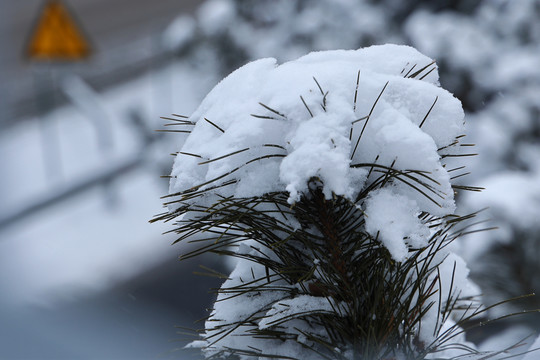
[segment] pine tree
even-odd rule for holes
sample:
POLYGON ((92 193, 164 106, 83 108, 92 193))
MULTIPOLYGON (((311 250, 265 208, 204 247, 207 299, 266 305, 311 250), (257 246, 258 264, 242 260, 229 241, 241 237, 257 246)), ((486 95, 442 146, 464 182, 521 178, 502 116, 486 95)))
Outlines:
MULTIPOLYGON (((439 87, 436 63, 411 48, 387 45, 352 51, 318 52, 280 66, 268 59, 251 63, 231 74, 211 92, 191 117, 174 117, 175 123, 190 133, 176 159, 171 176, 171 189, 167 199, 168 211, 153 219, 174 222, 179 241, 189 241, 199 245, 181 258, 190 258, 208 252, 238 258, 236 267, 219 290, 213 312, 207 320, 200 341, 192 342, 210 359, 417 359, 477 355, 473 345, 464 340, 462 326, 485 310, 475 297, 477 288, 467 280, 468 271, 463 260, 451 251, 453 241, 470 230, 465 222, 476 215, 455 216, 454 191, 479 189, 451 183, 451 176, 460 176, 463 167, 446 168, 445 159, 468 155, 463 153, 463 112, 458 100, 439 87)), ((498 355, 482 353, 478 358, 498 355)))

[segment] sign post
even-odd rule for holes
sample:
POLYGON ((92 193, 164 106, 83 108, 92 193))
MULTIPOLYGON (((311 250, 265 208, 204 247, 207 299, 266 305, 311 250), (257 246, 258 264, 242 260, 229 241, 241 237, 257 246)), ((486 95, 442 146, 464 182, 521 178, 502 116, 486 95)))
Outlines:
MULTIPOLYGON (((31 61, 43 64, 44 68, 42 76, 35 74, 36 97, 37 104, 41 109, 42 116, 55 106, 55 76, 53 67, 55 63, 67 63, 76 62, 87 59, 92 54, 92 48, 89 40, 71 12, 64 3, 58 0, 48 0, 44 4, 38 16, 28 39, 25 49, 25 57, 31 61)), ((41 133, 44 162, 49 178, 53 179, 61 176, 61 162, 58 136, 55 123, 41 118, 41 133)))

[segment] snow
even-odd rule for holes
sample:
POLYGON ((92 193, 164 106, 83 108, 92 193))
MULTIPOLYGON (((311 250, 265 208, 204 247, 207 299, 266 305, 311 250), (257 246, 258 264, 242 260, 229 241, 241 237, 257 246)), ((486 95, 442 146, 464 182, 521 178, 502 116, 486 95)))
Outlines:
MULTIPOLYGON (((208 38, 212 43, 215 38, 221 39, 209 49, 214 57, 225 38, 231 47, 224 49, 228 54, 242 58, 245 53, 248 60, 279 56, 280 61, 292 60, 313 50, 329 50, 339 48, 358 48, 360 44, 378 37, 383 33, 388 34, 387 29, 388 16, 385 11, 378 6, 352 0, 326 1, 315 0, 309 7, 287 0, 279 0, 271 2, 253 2, 242 4, 229 0, 214 0, 204 2, 196 17, 200 34, 208 34, 198 46, 206 47, 208 38), (233 55, 231 48, 239 51, 233 55)), ((388 40, 393 40, 391 35, 388 40)))
POLYGON ((419 11, 412 15, 405 24, 404 29, 415 45, 427 54, 434 56, 439 56, 446 59, 451 58, 454 65, 460 67, 471 67, 480 68, 482 63, 493 57, 497 48, 495 45, 495 39, 487 33, 489 29, 485 29, 479 26, 471 19, 448 12, 435 15, 424 11, 419 11), (438 26, 433 26, 435 20, 438 26), (426 36, 429 31, 430 36, 426 36))
POLYGON ((419 211, 417 203, 404 196, 395 193, 390 189, 385 188, 371 192, 366 203, 366 231, 375 237, 379 238, 390 252, 393 258, 399 261, 404 261, 408 255, 408 245, 414 248, 420 248, 426 245, 430 234, 429 229, 422 224, 418 217, 419 211))
MULTIPOLYGON (((197 124, 182 147, 171 172, 170 194, 175 194, 194 188, 202 189, 234 179, 236 185, 219 188, 202 201, 210 203, 215 195, 243 197, 261 195, 268 192, 287 190, 291 205, 306 191, 309 178, 317 177, 323 182, 325 195, 328 199, 334 194, 354 199, 365 184, 367 168, 354 168, 355 164, 370 164, 377 158, 377 164, 404 171, 415 170, 427 175, 430 198, 403 183, 394 185, 393 193, 404 198, 417 212, 426 211, 436 215, 452 214, 455 207, 448 174, 441 164, 437 149, 451 144, 463 131, 463 113, 459 101, 438 86, 436 70, 431 71, 422 81, 412 78, 404 78, 403 74, 416 64, 420 70, 432 64, 432 60, 406 46, 384 45, 353 51, 316 52, 279 66, 274 59, 257 60, 235 71, 213 89, 189 119, 197 124), (358 90, 356 80, 360 70, 358 90), (184 154, 197 154, 199 158, 184 154), (429 111, 429 117, 422 123, 429 111)), ((419 225, 416 217, 403 205, 384 221, 369 223, 372 231, 381 230, 390 220, 395 222, 394 236, 383 235, 386 246, 398 242, 396 235, 407 235, 415 245, 420 244, 419 239, 426 237, 426 230, 419 225), (409 215, 400 215, 404 211, 409 215)), ((403 260, 404 246, 395 253, 397 259, 403 260)))
POLYGON ((261 320, 258 325, 259 329, 264 329, 284 323, 288 321, 290 316, 296 315, 300 313, 304 314, 307 313, 326 313, 330 314, 340 310, 340 304, 332 304, 330 298, 320 297, 316 297, 308 295, 301 295, 291 299, 283 300, 275 303, 270 310, 266 313, 266 317, 261 320))
MULTIPOLYGON (((477 354, 468 356, 463 354, 463 350, 458 347, 448 346, 433 353, 426 356, 425 359, 450 359, 457 358, 467 360, 477 360, 487 354, 477 354)), ((466 341, 465 333, 460 333, 454 335, 453 342, 454 342, 464 346, 467 346, 474 349, 475 347, 473 343, 466 341)), ((440 332, 443 333, 447 331, 451 331, 452 327, 456 325, 456 324, 452 319, 448 319, 442 326, 440 332)))
MULTIPOLYGON (((206 323, 207 331, 204 342, 191 343, 190 347, 206 347, 203 352, 209 356, 219 351, 223 346, 244 349, 250 346, 257 348, 259 346, 264 345, 264 341, 250 338, 243 335, 249 332, 250 324, 227 330, 227 338, 222 338, 220 326, 225 327, 238 321, 250 319, 254 322, 259 318, 259 309, 271 306, 272 303, 281 301, 287 296, 285 291, 266 291, 258 293, 250 293, 244 294, 233 291, 219 293, 212 313, 206 323)), ((262 284, 266 281, 264 266, 243 259, 239 259, 234 269, 222 286, 222 289, 241 289, 242 286, 262 284)), ((261 250, 252 242, 248 243, 243 243, 239 251, 247 251, 251 253, 256 253, 261 250)))
MULTIPOLYGON (((159 196, 162 188, 151 175, 143 171, 137 171, 131 174, 132 180, 128 185, 116 187, 118 208, 107 209, 103 189, 97 188, 70 200, 65 204, 53 207, 45 216, 26 219, 24 228, 15 227, 3 231, 0 246, 1 269, 0 286, 3 290, 3 300, 15 304, 49 305, 106 289, 118 282, 127 279, 149 267, 168 257, 170 250, 166 241, 159 244, 148 240, 155 237, 156 228, 147 222, 160 206, 159 196), (66 211, 64 206, 70 207, 71 211, 66 211)), ((166 227, 161 227, 161 231, 165 231, 166 227)))
POLYGON ((189 16, 184 15, 177 18, 169 24, 163 33, 162 39, 163 46, 167 49, 173 50, 187 45, 195 35, 196 31, 196 24, 194 19, 189 16))
POLYGON ((226 25, 230 23, 234 15, 233 1, 227 0, 211 0, 203 3, 198 9, 197 14, 203 32, 209 35, 217 35, 226 25))
POLYGON ((502 359, 516 357, 516 358, 525 360, 538 358, 538 351, 534 351, 527 354, 527 352, 533 350, 538 346, 538 341, 532 343, 535 339, 534 334, 531 330, 530 327, 517 325, 503 330, 502 332, 492 337, 481 343, 478 347, 480 351, 497 351, 501 353, 494 359, 502 359), (523 353, 526 355, 522 357, 523 353))
POLYGON ((529 350, 530 352, 521 360, 535 360, 538 356, 538 351, 540 351, 540 337, 539 335, 530 347, 529 350))
MULTIPOLYGON (((203 340, 197 340, 190 343, 186 348, 202 348, 205 356, 209 357, 217 354, 225 348, 240 349, 260 349, 264 352, 279 356, 298 358, 311 358, 312 352, 306 351, 300 344, 312 345, 301 332, 302 322, 294 319, 293 315, 304 312, 332 313, 337 310, 344 309, 344 305, 323 297, 317 297, 306 295, 289 298, 289 291, 263 289, 263 285, 266 281, 266 270, 264 266, 244 259, 239 259, 234 269, 222 286, 211 314, 205 325, 207 329, 203 340), (265 329, 285 323, 293 334, 297 334, 298 342, 275 340, 248 336, 253 328, 265 329), (242 287, 253 286, 261 286, 261 292, 238 293, 242 287), (246 321, 244 325, 230 327, 230 325, 240 321, 246 321), (266 313, 260 313, 260 309, 267 309, 266 313)), ((254 255, 264 253, 271 257, 269 249, 262 249, 252 241, 248 241, 241 244, 238 253, 249 252, 254 255)), ((287 284, 281 280, 273 283, 273 286, 284 288, 287 284)), ((325 336, 325 330, 319 328, 319 335, 325 336)), ((269 273, 272 278, 276 275, 269 273)))
POLYGON ((486 178, 483 183, 486 188, 481 194, 468 194, 467 200, 482 208, 490 207, 490 212, 498 217, 506 217, 510 223, 514 224, 520 228, 529 231, 537 229, 536 220, 540 218, 540 174, 526 174, 519 172, 501 172, 496 175, 486 178))

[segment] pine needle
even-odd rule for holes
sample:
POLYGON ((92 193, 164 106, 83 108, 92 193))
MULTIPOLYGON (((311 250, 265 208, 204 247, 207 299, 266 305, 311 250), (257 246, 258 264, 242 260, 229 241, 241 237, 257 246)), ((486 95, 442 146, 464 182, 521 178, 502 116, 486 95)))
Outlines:
POLYGON ((216 128, 223 133, 225 133, 225 131, 220 127, 211 121, 206 118, 203 119, 212 125, 216 128))

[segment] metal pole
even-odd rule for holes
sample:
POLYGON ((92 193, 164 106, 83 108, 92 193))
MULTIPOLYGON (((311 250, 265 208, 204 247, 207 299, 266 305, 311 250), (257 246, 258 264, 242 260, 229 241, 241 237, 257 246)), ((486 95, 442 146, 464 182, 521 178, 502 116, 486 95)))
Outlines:
POLYGON ((39 122, 41 138, 42 154, 44 167, 48 180, 53 183, 61 179, 63 174, 57 120, 52 116, 52 111, 56 104, 55 77, 54 71, 48 63, 43 68, 34 71, 34 85, 36 94, 35 99, 39 114, 39 122))

